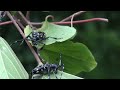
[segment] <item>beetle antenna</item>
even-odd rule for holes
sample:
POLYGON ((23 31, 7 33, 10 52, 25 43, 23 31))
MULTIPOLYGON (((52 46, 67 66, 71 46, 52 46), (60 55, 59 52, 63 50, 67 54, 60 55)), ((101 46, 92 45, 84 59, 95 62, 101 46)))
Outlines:
POLYGON ((9 45, 12 46, 14 44, 15 44, 19 42, 21 42, 20 46, 23 42, 24 40, 25 39, 21 39, 16 41, 9 45))
POLYGON ((62 62, 62 56, 60 52, 60 56, 59 67, 62 68, 61 72, 62 70, 61 75, 60 79, 61 79, 63 72, 64 68, 64 64, 62 62))

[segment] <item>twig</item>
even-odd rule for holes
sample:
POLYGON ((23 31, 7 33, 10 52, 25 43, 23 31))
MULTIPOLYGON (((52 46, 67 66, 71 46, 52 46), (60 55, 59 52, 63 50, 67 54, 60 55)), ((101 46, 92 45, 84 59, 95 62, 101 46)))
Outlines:
MULTIPOLYGON (((96 21, 101 21, 108 22, 108 19, 102 18, 93 18, 91 19, 83 20, 73 21, 72 23, 75 24, 86 23, 96 21)), ((61 24, 66 25, 67 24, 71 24, 71 23, 71 21, 67 21, 69 22, 50 22, 56 24, 61 24)), ((31 22, 32 25, 42 25, 42 23, 39 23, 35 22, 37 23, 31 22)))
POLYGON ((0 22, 0 26, 10 24, 14 23, 11 21, 7 21, 5 22, 0 22))
MULTIPOLYGON (((85 20, 72 21, 73 24, 77 24, 90 22, 97 21, 101 21, 108 22, 108 19, 102 18, 94 18, 85 20)), ((67 24, 71 24, 71 22, 69 21, 67 22, 52 22, 50 23, 59 24, 64 24, 62 25, 67 24)), ((0 27, 2 25, 12 24, 14 22, 10 21, 8 21, 0 23, 0 27)), ((37 25, 35 26, 39 25, 42 25, 42 23, 36 22, 29 22, 33 25, 37 25)))
POLYGON ((25 27, 20 23, 20 19, 19 21, 15 16, 13 16, 15 21, 17 22, 20 27, 24 30, 25 27))
POLYGON ((23 20, 24 18, 25 23, 29 25, 31 26, 29 27, 34 27, 32 25, 26 18, 22 13, 23 12, 19 11, 18 12, 21 16, 23 20))
POLYGON ((30 11, 27 11, 26 14, 26 19, 30 21, 30 11))
MULTIPOLYGON (((24 39, 25 39, 25 36, 21 29, 16 22, 12 16, 9 12, 10 11, 6 11, 7 15, 12 21, 14 25, 15 25, 17 29, 20 33, 24 39)), ((39 58, 39 57, 30 44, 27 40, 25 40, 31 51, 32 51, 33 54, 36 59, 36 61, 39 63, 37 64, 41 64, 39 65, 43 64, 39 58)))
POLYGON ((75 17, 87 11, 80 11, 78 12, 77 12, 64 19, 59 22, 64 22, 71 19, 74 14, 74 18, 75 17))

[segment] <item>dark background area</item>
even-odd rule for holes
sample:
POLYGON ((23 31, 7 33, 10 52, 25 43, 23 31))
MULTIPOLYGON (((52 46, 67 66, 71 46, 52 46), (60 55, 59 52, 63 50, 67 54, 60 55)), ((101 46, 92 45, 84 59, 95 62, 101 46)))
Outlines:
MULTIPOLYGON (((94 56, 98 64, 96 68, 90 72, 83 72, 78 75, 80 76, 87 79, 120 79, 120 61, 119 57, 120 51, 120 22, 119 24, 120 16, 120 11, 89 11, 73 19, 76 20, 80 20, 92 18, 97 18, 95 17, 101 18, 105 18, 109 19, 109 21, 108 23, 104 22, 92 22, 79 24, 75 24, 74 26, 77 30, 78 33, 74 39, 74 42, 80 42, 86 45, 90 50, 94 56)), ((33 55, 26 44, 27 43, 24 43, 20 46, 18 42, 17 44, 13 45, 12 48, 22 63, 25 68, 28 71, 29 75, 31 71, 37 64, 37 63, 33 55)), ((76 12, 74 11, 54 11, 46 12, 36 11, 32 11, 30 16, 30 20, 33 22, 40 22, 44 21, 45 17, 48 15, 52 15, 55 17, 55 21, 59 21, 68 16, 76 12)), ((13 24, 8 25, 0 26, 0 36, 1 36, 10 44, 17 40, 22 39, 21 35, 19 33, 16 28, 13 24)), ((2 21, 10 20, 7 17, 2 21)))

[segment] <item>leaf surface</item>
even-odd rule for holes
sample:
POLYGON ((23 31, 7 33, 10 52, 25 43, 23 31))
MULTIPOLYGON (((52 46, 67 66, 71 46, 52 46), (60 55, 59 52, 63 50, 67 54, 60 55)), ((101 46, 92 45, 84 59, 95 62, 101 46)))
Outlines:
POLYGON ((29 78, 28 74, 19 60, 9 45, 1 36, 0 38, 0 79, 28 79, 29 78))

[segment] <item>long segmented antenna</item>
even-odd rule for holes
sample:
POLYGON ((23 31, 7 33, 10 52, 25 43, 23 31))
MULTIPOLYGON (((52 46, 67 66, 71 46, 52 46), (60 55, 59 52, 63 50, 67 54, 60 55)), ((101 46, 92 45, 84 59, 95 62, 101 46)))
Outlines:
POLYGON ((24 39, 21 39, 16 41, 9 45, 12 46, 14 44, 19 43, 17 42, 21 42, 20 45, 22 45, 25 40, 25 39, 29 40, 29 38, 32 32, 24 39))
POLYGON ((60 78, 61 80, 64 68, 64 64, 62 62, 62 55, 60 53, 60 56, 59 67, 63 67, 62 68, 61 72, 62 70, 60 78))
POLYGON ((62 64, 62 60, 61 55, 60 53, 60 57, 59 66, 63 65, 62 64))
POLYGON ((21 40, 18 40, 14 42, 11 44, 10 45, 11 47, 14 43, 15 44, 19 42, 21 42, 20 45, 24 42, 24 39, 19 39, 21 40))
POLYGON ((48 72, 48 79, 50 79, 50 65, 48 63, 48 68, 47 66, 48 72))

